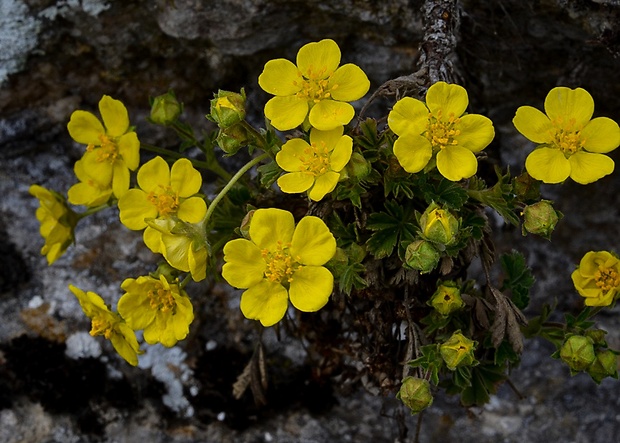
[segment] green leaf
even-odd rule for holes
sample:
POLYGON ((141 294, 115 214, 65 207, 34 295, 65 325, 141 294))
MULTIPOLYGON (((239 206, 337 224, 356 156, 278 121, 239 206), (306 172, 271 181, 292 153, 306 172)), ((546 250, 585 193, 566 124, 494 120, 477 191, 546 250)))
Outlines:
POLYGON ((344 268, 338 279, 338 284, 341 291, 348 295, 349 295, 353 289, 362 289, 367 287, 368 285, 365 279, 361 276, 366 270, 363 264, 359 263, 353 263, 344 267, 344 268))
POLYGON ((268 188, 275 182, 282 171, 275 161, 272 161, 262 165, 257 168, 257 170, 260 176, 260 181, 262 185, 268 188))
POLYGON ((514 250, 510 253, 503 254, 500 258, 501 266, 506 275, 503 285, 501 290, 509 289, 512 295, 511 299, 518 309, 524 309, 528 306, 530 298, 529 291, 535 281, 530 269, 526 264, 524 256, 519 252, 514 250))
POLYGON ((386 212, 373 213, 369 216, 366 227, 370 230, 375 231, 367 241, 368 250, 377 258, 383 258, 391 255, 396 245, 402 241, 413 241, 416 233, 416 229, 414 213, 411 208, 402 206, 399 203, 391 201, 386 201, 385 206, 386 212))
POLYGON ((508 222, 519 227, 520 221, 516 213, 515 198, 509 172, 503 175, 497 167, 496 172, 499 181, 491 188, 487 188, 486 183, 475 176, 470 179, 468 193, 470 197, 492 208, 502 216, 506 222, 508 222))
POLYGON ((506 379, 503 368, 492 365, 483 365, 472 368, 470 381, 472 383, 462 391, 461 398, 461 403, 465 406, 483 405, 490 400, 490 395, 495 393, 498 385, 506 379))

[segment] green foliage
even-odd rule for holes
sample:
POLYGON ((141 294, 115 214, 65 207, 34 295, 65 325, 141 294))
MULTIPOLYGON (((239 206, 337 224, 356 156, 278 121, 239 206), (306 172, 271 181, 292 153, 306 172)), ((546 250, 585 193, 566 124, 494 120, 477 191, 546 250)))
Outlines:
POLYGON ((512 300, 517 308, 524 309, 529 305, 529 291, 535 281, 530 269, 526 264, 524 256, 519 252, 514 250, 510 253, 504 254, 500 257, 501 266, 506 276, 503 284, 502 291, 507 289, 511 291, 512 296, 512 300))
POLYGON ((369 251, 377 258, 383 258, 391 255, 396 245, 406 241, 410 242, 415 238, 416 228, 414 212, 410 207, 402 205, 394 201, 385 201, 385 211, 370 214, 366 226, 369 230, 374 231, 366 243, 369 251))
POLYGON ((470 197, 492 208, 502 216, 506 222, 513 224, 515 226, 519 226, 520 221, 516 213, 516 201, 509 171, 504 176, 497 167, 496 172, 498 179, 497 183, 493 187, 488 188, 484 180, 475 176, 471 178, 469 188, 467 191, 470 197))

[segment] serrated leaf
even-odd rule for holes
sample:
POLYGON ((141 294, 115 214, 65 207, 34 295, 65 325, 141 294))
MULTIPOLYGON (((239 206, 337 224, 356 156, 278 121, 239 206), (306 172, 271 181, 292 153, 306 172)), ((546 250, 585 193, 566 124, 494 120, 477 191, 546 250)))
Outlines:
POLYGON ((366 228, 370 230, 375 231, 367 241, 368 250, 377 258, 383 258, 391 255, 396 245, 401 241, 413 241, 416 231, 414 220, 413 210, 408 207, 404 207, 395 202, 387 201, 385 205, 386 212, 373 213, 368 218, 366 228))
POLYGON ((535 280, 529 268, 526 263, 524 256, 519 252, 514 250, 510 253, 503 254, 500 258, 501 266, 506 275, 502 288, 502 290, 510 289, 512 296, 511 298, 517 308, 524 309, 529 305, 529 291, 535 280))
POLYGON ((360 263, 352 263, 354 264, 347 265, 342 272, 339 278, 338 283, 340 290, 349 296, 353 289, 360 289, 364 288, 368 286, 366 280, 361 276, 365 271, 365 267, 360 263))
POLYGON ((500 170, 496 168, 496 173, 498 177, 498 181, 492 188, 487 188, 484 181, 474 176, 470 180, 467 192, 469 196, 487 206, 491 207, 503 217, 505 221, 519 227, 520 221, 516 213, 515 200, 515 196, 511 182, 509 173, 502 175, 500 170))
POLYGON ((260 176, 260 181, 263 186, 269 187, 275 182, 282 171, 275 161, 273 160, 269 162, 258 167, 257 170, 260 176))

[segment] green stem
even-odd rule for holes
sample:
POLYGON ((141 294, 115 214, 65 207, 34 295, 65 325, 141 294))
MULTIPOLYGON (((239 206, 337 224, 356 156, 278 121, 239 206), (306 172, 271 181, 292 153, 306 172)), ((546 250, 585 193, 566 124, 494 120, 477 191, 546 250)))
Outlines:
POLYGON ((265 159, 269 158, 270 156, 267 152, 249 161, 246 165, 245 165, 235 174, 214 199, 209 206, 204 220, 203 225, 206 228, 209 220, 218 204, 235 184, 246 172, 259 163, 265 159))
POLYGON ((77 221, 81 220, 81 219, 108 208, 112 206, 112 204, 108 203, 106 203, 95 207, 91 207, 87 208, 84 212, 79 213, 75 213, 77 217, 77 221))
POLYGON ((258 148, 265 150, 267 143, 264 136, 245 120, 243 120, 239 123, 253 136, 253 141, 258 142, 257 145, 258 148))

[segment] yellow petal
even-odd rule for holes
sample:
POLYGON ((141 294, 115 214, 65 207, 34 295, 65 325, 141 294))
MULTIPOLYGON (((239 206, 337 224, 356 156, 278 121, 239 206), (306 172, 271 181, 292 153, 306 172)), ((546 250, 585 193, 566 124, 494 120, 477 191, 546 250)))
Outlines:
POLYGON ((161 186, 166 187, 170 185, 170 169, 167 162, 161 156, 156 156, 140 167, 137 174, 137 182, 141 189, 147 193, 153 192, 157 193, 161 188, 161 186))
POLYGON ((281 190, 286 193, 301 193, 307 191, 314 184, 315 178, 313 175, 303 172, 294 172, 285 174, 278 179, 277 183, 281 190))
POLYGON ((112 185, 113 193, 116 198, 120 198, 129 189, 130 177, 129 171, 125 165, 121 163, 117 162, 113 166, 113 174, 112 185))
POLYGON ((430 143, 427 138, 420 135, 406 134, 397 139, 394 144, 393 151, 399 163, 407 173, 416 173, 422 170, 428 163, 432 156, 432 148, 430 143))
POLYGON ((473 176, 477 170, 477 160, 474 154, 469 150, 465 148, 457 146, 448 146, 437 153, 437 168, 442 175, 449 180, 456 181, 473 176))
POLYGON ((340 172, 346 165, 349 161, 351 157, 352 153, 352 141, 351 137, 347 136, 342 136, 336 145, 332 152, 330 156, 330 167, 332 171, 340 172))
POLYGON ((263 249, 274 250, 278 242, 287 243, 291 241, 295 227, 295 222, 293 216, 290 212, 284 210, 272 208, 266 209, 259 209, 255 211, 251 221, 249 233, 251 239, 259 248, 263 249))
POLYGON ((323 100, 313 106, 309 114, 309 121, 312 126, 323 131, 328 131, 347 124, 353 119, 355 112, 353 107, 347 103, 330 100, 323 100))
POLYGON ((414 99, 410 97, 404 97, 398 101, 388 115, 388 125, 393 132, 400 136, 404 135, 408 133, 418 135, 425 131, 428 124, 429 111, 425 104, 419 100, 414 99))
POLYGON ((170 265, 176 269, 186 272, 190 272, 188 254, 192 243, 191 239, 183 235, 179 235, 162 233, 161 240, 162 243, 165 248, 162 251, 164 257, 170 265))
POLYGON ((149 226, 147 226, 143 234, 143 240, 145 244, 153 253, 158 254, 162 254, 165 247, 162 242, 162 233, 159 231, 149 226))
POLYGON ((152 323, 155 317, 156 311, 150 308, 148 298, 146 295, 149 290, 156 289, 151 285, 149 286, 137 286, 134 290, 130 290, 121 297, 117 304, 117 309, 119 313, 130 327, 134 330, 138 330, 145 329, 148 325, 152 323))
POLYGON ((308 194, 309 198, 314 201, 320 201, 328 193, 334 190, 340 178, 340 174, 335 172, 329 171, 325 173, 316 177, 315 179, 314 186, 310 190, 308 194))
POLYGON ((271 122, 272 126, 281 131, 290 130, 302 124, 308 113, 308 104, 306 98, 299 98, 292 95, 290 96, 278 96, 274 97, 267 102, 264 109, 265 115, 271 122))
POLYGON ((199 192, 202 185, 202 178, 200 172, 194 168, 190 160, 186 159, 178 159, 172 166, 170 173, 170 186, 178 193, 180 197, 189 197, 199 192))
POLYGON ((240 308, 243 314, 246 318, 260 321, 263 326, 268 327, 273 325, 280 321, 285 315, 288 305, 288 295, 286 289, 278 283, 274 283, 266 280, 264 280, 258 284, 251 287, 242 294, 240 304, 240 308))
POLYGON ((458 142, 458 145, 473 152, 478 152, 482 150, 490 144, 494 137, 495 133, 492 121, 488 118, 484 116, 476 114, 469 114, 460 118, 459 128, 461 132, 456 138, 458 142))
POLYGON ((464 113, 468 105, 468 95, 466 90, 462 86, 454 84, 450 84, 443 82, 437 82, 428 89, 426 97, 426 104, 429 110, 435 115, 441 110, 442 120, 447 120, 450 116, 459 117, 464 113))
POLYGON ((268 61, 265 65, 263 72, 259 75, 258 82, 260 87, 268 93, 278 96, 287 96, 295 94, 301 90, 303 82, 299 69, 291 62, 285 59, 276 59, 268 61))
POLYGON ((545 183, 555 184, 565 181, 568 177, 571 171, 571 165, 559 149, 545 148, 538 148, 528 155, 526 159, 525 166, 530 176, 545 183))
POLYGON ((340 63, 341 53, 339 48, 335 41, 329 39, 325 39, 318 42, 308 43, 301 48, 298 52, 296 60, 297 65, 303 76, 309 79, 324 79, 331 75, 337 68, 340 63))
POLYGON ((615 165, 613 160, 606 155, 581 151, 576 153, 569 157, 570 168, 570 177, 576 182, 582 184, 586 184, 594 182, 607 175, 612 173, 615 165))
POLYGON ((320 266, 324 264, 332 258, 336 251, 336 242, 334 237, 325 223, 320 218, 313 216, 306 216, 301 219, 296 228, 292 238, 290 252, 292 257, 299 257, 299 262, 304 265, 320 266))
POLYGON ((127 110, 123 103, 110 97, 111 96, 104 95, 99 103, 99 109, 108 135, 114 137, 119 137, 127 132, 129 125, 129 120, 127 110))
POLYGON ((339 126, 331 130, 324 131, 314 128, 311 129, 310 134, 310 143, 317 144, 324 143, 329 151, 333 150, 336 145, 340 140, 343 134, 344 130, 344 126, 339 126))
POLYGON ((248 288, 259 283, 263 278, 266 267, 265 260, 262 258, 261 251, 253 242, 245 239, 236 239, 230 241, 225 245, 223 250, 225 263, 222 269, 222 277, 232 286, 238 288, 248 288))
POLYGON ((556 131, 547 115, 537 109, 530 106, 520 106, 517 110, 512 122, 516 129, 527 138, 535 143, 549 143, 553 140, 556 131))
POLYGON ((585 90, 581 88, 572 89, 565 87, 556 87, 551 90, 545 99, 544 108, 546 113, 552 121, 557 121, 563 129, 579 130, 585 126, 590 120, 594 111, 594 102, 590 94, 585 90))
POLYGON ((177 216, 182 220, 191 223, 197 223, 201 222, 206 214, 207 210, 207 205, 203 198, 199 197, 192 197, 185 200, 180 203, 177 213, 177 216))
POLYGON ((76 205, 83 205, 89 207, 95 207, 106 203, 109 199, 112 193, 112 189, 108 188, 103 190, 98 187, 90 185, 84 182, 79 182, 68 189, 67 194, 69 203, 76 205))
POLYGON ((315 312, 325 306, 328 301, 333 289, 333 276, 330 271, 321 266, 304 266, 295 272, 290 283, 289 296, 294 307, 303 312, 315 312))
POLYGON ((590 121, 583 129, 580 134, 581 137, 584 142, 584 148, 590 152, 599 153, 607 153, 617 148, 620 144, 620 128, 614 120, 604 117, 599 117, 590 121))
POLYGON ((113 165, 107 161, 101 162, 97 160, 98 154, 96 149, 93 151, 89 151, 85 152, 81 160, 83 169, 86 175, 98 183, 99 187, 104 188, 111 187, 113 176, 113 165))
POLYGON ((127 167, 132 171, 136 170, 139 165, 140 158, 139 157, 139 153, 140 143, 135 132, 130 132, 121 136, 118 143, 118 147, 119 153, 127 167))
POLYGON ((188 261, 192 278, 196 282, 204 280, 206 277, 206 268, 207 264, 208 254, 206 247, 203 247, 194 252, 193 247, 189 249, 188 261))
POLYGON ((328 86, 331 96, 335 100, 349 102, 355 101, 363 97, 368 91, 370 87, 370 83, 365 73, 361 68, 354 64, 345 64, 337 69, 329 79, 328 86))
POLYGON ((121 223, 123 224, 128 228, 135 231, 146 228, 145 218, 152 218, 157 217, 157 208, 147 199, 147 195, 142 189, 129 189, 118 201, 118 208, 120 211, 120 215, 121 223))
POLYGON ((304 140, 297 138, 288 141, 283 145, 281 149, 276 155, 276 162, 282 169, 288 172, 296 172, 303 169, 303 164, 300 158, 304 156, 304 152, 311 147, 304 140))
POLYGON ((105 129, 97 117, 88 111, 76 110, 72 114, 69 122, 67 126, 68 131, 72 139, 79 143, 89 145, 87 144, 99 145, 101 141, 98 136, 105 134, 105 129))
POLYGON ((117 326, 118 331, 111 335, 110 340, 116 352, 132 366, 137 366, 138 362, 137 353, 138 355, 139 345, 134 332, 126 324, 120 323, 117 326))

